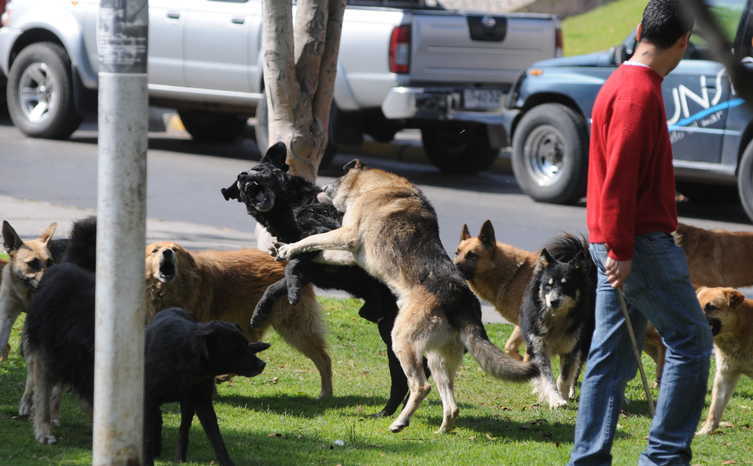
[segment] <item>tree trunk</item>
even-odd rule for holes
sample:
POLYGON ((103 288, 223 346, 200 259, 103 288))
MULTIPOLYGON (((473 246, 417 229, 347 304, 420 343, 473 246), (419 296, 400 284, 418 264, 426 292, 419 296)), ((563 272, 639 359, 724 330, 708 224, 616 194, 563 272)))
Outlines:
POLYGON ((345 0, 298 0, 293 28, 292 4, 286 0, 263 0, 263 30, 264 42, 263 71, 268 107, 269 144, 282 140, 288 148, 288 162, 292 173, 314 182, 327 141, 329 116, 334 88, 345 0))

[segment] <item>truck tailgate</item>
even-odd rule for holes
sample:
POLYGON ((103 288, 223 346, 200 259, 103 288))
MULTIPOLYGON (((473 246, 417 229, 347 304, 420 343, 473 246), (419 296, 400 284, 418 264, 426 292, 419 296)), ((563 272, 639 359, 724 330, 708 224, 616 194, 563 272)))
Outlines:
POLYGON ((557 26, 557 19, 548 15, 502 15, 430 13, 414 12, 412 27, 412 42, 410 76, 412 82, 430 83, 435 82, 512 84, 523 70, 529 67, 534 61, 555 57, 555 30, 557 26))

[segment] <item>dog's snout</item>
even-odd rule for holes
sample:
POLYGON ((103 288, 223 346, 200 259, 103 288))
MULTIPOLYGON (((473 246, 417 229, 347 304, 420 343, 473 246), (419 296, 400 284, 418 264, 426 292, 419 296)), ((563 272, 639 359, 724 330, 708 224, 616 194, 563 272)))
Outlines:
POLYGON ((163 252, 164 257, 169 258, 170 258, 174 255, 174 251, 171 249, 165 249, 163 252))

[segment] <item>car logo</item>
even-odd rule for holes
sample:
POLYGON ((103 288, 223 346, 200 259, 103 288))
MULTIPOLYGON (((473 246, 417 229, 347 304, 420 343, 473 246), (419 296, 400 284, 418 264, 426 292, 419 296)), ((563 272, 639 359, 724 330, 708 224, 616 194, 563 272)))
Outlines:
POLYGON ((483 17, 482 16, 481 23, 485 28, 491 29, 495 27, 497 23, 496 19, 491 16, 487 15, 483 17))

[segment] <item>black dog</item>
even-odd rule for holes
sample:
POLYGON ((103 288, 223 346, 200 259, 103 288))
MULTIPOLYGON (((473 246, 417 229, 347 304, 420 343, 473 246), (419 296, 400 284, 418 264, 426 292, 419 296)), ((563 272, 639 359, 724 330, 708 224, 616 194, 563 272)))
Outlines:
POLYGON ((77 395, 91 406, 93 401, 94 357, 94 312, 95 290, 96 218, 90 218, 75 222, 62 263, 53 265, 47 271, 33 296, 25 324, 25 350, 33 355, 34 363, 32 369, 33 401, 33 418, 35 437, 40 443, 54 443, 56 439, 52 433, 49 399, 53 385, 62 384, 70 386, 77 395))
POLYGON ((146 330, 146 376, 144 433, 146 465, 152 465, 154 457, 159 456, 161 448, 161 435, 162 419, 160 405, 167 402, 180 401, 181 419, 176 456, 176 462, 186 461, 189 432, 194 413, 198 415, 199 419, 221 465, 232 465, 218 426, 212 400, 215 391, 214 376, 230 373, 251 377, 261 373, 266 365, 255 354, 270 347, 267 343, 248 343, 236 324, 218 321, 195 323, 188 312, 179 308, 171 308, 160 311, 146 330))
POLYGON ((525 292, 521 308, 521 326, 527 345, 527 354, 541 368, 541 375, 535 382, 535 389, 541 401, 553 408, 565 405, 568 398, 573 398, 576 380, 588 353, 594 329, 596 269, 588 253, 588 244, 585 238, 566 234, 556 238, 542 250, 531 280, 525 292), (561 371, 555 387, 551 368, 551 360, 554 355, 560 355, 561 371))
MULTIPOLYGON (((233 185, 221 190, 225 200, 236 199, 246 205, 247 212, 280 241, 290 244, 307 236, 332 230, 341 227, 342 215, 331 205, 318 202, 317 195, 322 191, 319 187, 300 177, 289 174, 285 160, 287 152, 284 143, 277 143, 271 146, 258 165, 247 172, 240 173, 233 185)), ((310 282, 323 289, 341 289, 365 301, 358 314, 362 317, 378 324, 380 335, 387 347, 391 384, 390 397, 384 408, 377 416, 390 416, 405 398, 408 391, 407 380, 392 349, 391 332, 398 309, 395 297, 387 287, 357 266, 343 266, 329 265, 316 262, 319 253, 310 253, 291 260, 285 268, 285 278, 269 287, 255 309, 251 322, 251 326, 257 326, 266 319, 273 308, 272 304, 287 292, 291 303, 295 301, 301 288, 310 282)))

